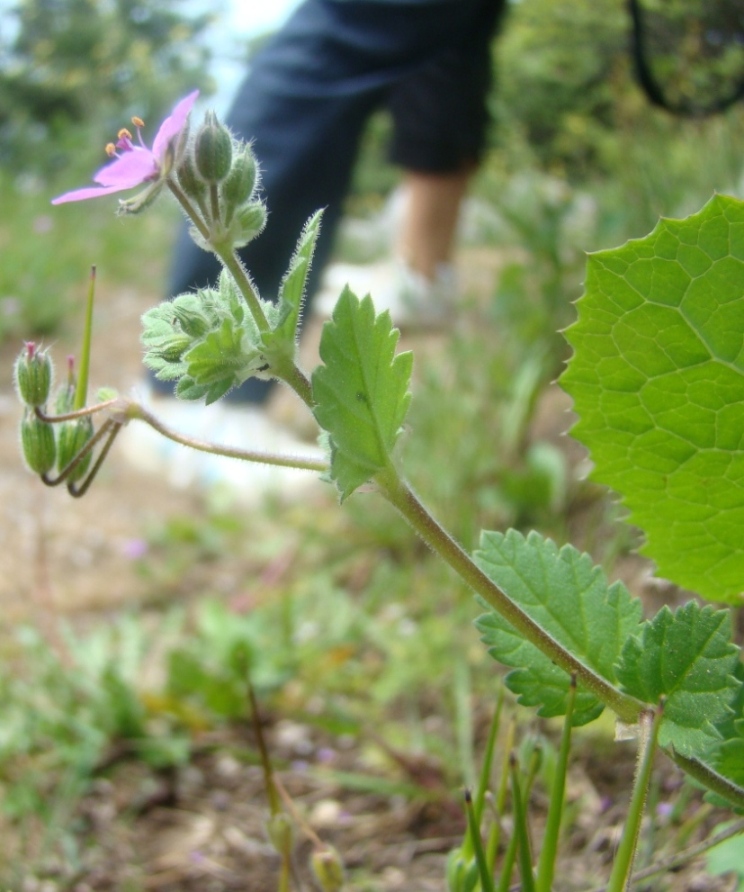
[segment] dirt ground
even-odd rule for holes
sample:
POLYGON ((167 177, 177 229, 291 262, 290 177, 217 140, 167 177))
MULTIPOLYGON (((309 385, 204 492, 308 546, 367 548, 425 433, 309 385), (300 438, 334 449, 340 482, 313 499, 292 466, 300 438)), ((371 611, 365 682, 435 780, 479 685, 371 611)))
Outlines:
MULTIPOLYGON (((206 734, 197 741, 195 758, 185 768, 157 773, 130 758, 127 752, 114 753, 77 814, 84 846, 74 864, 48 858, 35 872, 18 878, 17 892, 113 890, 177 890, 269 892, 277 887, 279 860, 266 838, 266 799, 261 769, 244 756, 256 750, 252 730, 246 727, 206 734)), ((0 605, 6 631, 21 621, 34 621, 52 637, 59 616, 105 619, 117 607, 137 603, 148 597, 148 583, 132 569, 132 547, 150 526, 165 517, 204 511, 203 493, 176 489, 117 460, 116 449, 87 496, 73 501, 63 489, 47 489, 22 468, 18 452, 17 427, 20 411, 12 392, 10 370, 18 345, 5 345, 0 356, 0 532, 0 605)), ((353 879, 346 888, 360 892, 445 892, 445 854, 461 840, 464 827, 459 792, 446 787, 443 768, 413 757, 390 768, 400 779, 417 783, 422 794, 412 798, 346 789, 322 766, 330 762, 335 772, 360 771, 360 741, 326 737, 285 717, 270 717, 265 730, 284 786, 315 832, 338 848, 353 879)), ((598 886, 610 863, 623 807, 614 790, 632 772, 632 750, 587 749, 572 774, 569 796, 581 807, 577 826, 562 866, 561 889, 586 889, 598 886)), ((140 379, 139 316, 149 305, 146 296, 123 287, 98 296, 91 382, 113 386, 125 394, 140 379)), ((697 865, 652 888, 694 892, 733 890, 733 882, 708 878, 697 865)), ((300 837, 294 862, 305 889, 314 889, 306 867, 311 842, 300 837)), ((639 585, 647 585, 647 567, 636 563, 627 570, 639 585)), ((58 365, 72 345, 64 337, 53 346, 58 365)), ((475 270, 488 281, 488 266, 475 270)))

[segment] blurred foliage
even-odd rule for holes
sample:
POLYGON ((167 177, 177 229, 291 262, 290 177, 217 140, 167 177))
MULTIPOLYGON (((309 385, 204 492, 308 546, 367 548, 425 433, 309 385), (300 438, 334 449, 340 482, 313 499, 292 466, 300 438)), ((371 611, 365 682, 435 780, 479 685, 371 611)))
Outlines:
POLYGON ((208 52, 198 38, 211 19, 210 13, 187 15, 176 0, 22 0, 3 14, 3 26, 0 32, 0 164, 18 169, 46 172, 62 161, 57 143, 72 128, 86 130, 85 125, 97 124, 101 131, 117 130, 132 112, 146 119, 157 119, 184 90, 206 84, 208 52))

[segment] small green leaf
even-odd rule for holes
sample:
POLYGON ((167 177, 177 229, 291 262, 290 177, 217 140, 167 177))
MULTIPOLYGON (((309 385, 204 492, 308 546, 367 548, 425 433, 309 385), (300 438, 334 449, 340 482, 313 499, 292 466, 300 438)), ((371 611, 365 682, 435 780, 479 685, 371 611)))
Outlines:
POLYGON ((271 326, 271 330, 262 334, 262 343, 265 353, 273 365, 282 365, 284 361, 292 361, 296 352, 299 321, 306 289, 306 284, 320 229, 322 211, 317 211, 307 222, 301 234, 287 272, 279 288, 279 298, 277 306, 271 304, 266 316, 271 326))
MULTIPOLYGON (((616 680, 614 667, 626 639, 638 629, 642 618, 640 600, 632 598, 621 583, 608 584, 602 569, 593 565, 590 557, 567 545, 560 549, 552 542, 533 532, 526 538, 514 529, 505 534, 483 531, 479 550, 473 556, 483 571, 539 625, 587 666, 613 684, 616 680)), ((570 677, 520 635, 497 613, 490 611, 478 619, 476 624, 491 655, 500 662, 516 668, 507 676, 506 683, 524 705, 539 707, 538 714, 548 716, 565 715, 569 691, 570 677)), ((581 726, 602 713, 603 705, 593 693, 578 687, 572 724, 581 726)))
POLYGON ((580 420, 572 433, 591 450, 596 479, 614 488, 630 511, 630 520, 647 534, 643 551, 655 560, 660 574, 712 600, 740 603, 744 582, 744 436, 741 417, 744 400, 744 202, 716 195, 700 212, 684 220, 662 220, 648 237, 589 256, 585 295, 578 301, 579 321, 566 332, 575 353, 560 381, 573 399, 580 420))
POLYGON ((296 330, 305 292, 307 278, 311 265, 321 225, 322 211, 317 211, 307 222, 301 234, 287 272, 279 290, 279 303, 280 317, 279 328, 293 339, 296 337, 296 330))
POLYGON ((312 377, 313 394, 316 402, 315 415, 321 427, 329 433, 331 444, 331 477, 336 483, 343 499, 389 464, 410 404, 411 395, 409 389, 412 366, 411 352, 394 355, 399 333, 393 328, 389 313, 385 312, 376 316, 371 298, 367 296, 361 302, 347 287, 338 301, 331 320, 325 324, 321 338, 320 354, 324 364, 315 370, 312 377))
POLYGON ((657 704, 662 697, 667 697, 659 740, 661 746, 673 745, 678 752, 688 756, 703 754, 719 737, 714 725, 729 715, 738 684, 734 675, 739 658, 738 648, 731 642, 731 622, 729 612, 701 606, 695 602, 690 602, 673 613, 666 606, 633 637, 629 638, 623 650, 617 673, 620 682, 628 693, 650 704, 657 704))
POLYGON ((244 326, 238 326, 231 318, 225 318, 218 329, 209 333, 183 356, 188 375, 197 385, 209 388, 207 403, 213 402, 233 387, 239 385, 265 364, 265 359, 258 348, 250 345, 250 338, 244 326))

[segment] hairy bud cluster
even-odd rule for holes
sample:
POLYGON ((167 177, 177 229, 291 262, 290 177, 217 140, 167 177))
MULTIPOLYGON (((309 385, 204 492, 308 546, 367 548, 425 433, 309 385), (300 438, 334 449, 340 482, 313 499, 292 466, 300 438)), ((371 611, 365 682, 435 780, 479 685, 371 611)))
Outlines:
MULTIPOLYGON (((265 205, 256 196, 260 180, 259 169, 251 146, 234 139, 228 129, 220 123, 215 114, 210 111, 188 145, 181 150, 176 170, 178 185, 199 211, 211 241, 227 244, 231 249, 243 246, 260 234, 266 223, 265 205)), ((201 234, 195 230, 194 236, 200 245, 209 249, 201 234)))
MULTIPOLYGON (((49 475, 55 468, 60 473, 77 458, 80 452, 95 433, 90 416, 52 424, 37 414, 37 410, 43 413, 50 398, 54 371, 50 355, 30 341, 22 349, 14 366, 16 390, 25 408, 20 425, 20 437, 23 456, 28 467, 32 472, 41 476, 49 475)), ((58 389, 52 401, 57 415, 66 414, 72 411, 74 400, 74 380, 71 375, 58 389)), ((78 461, 65 477, 72 483, 82 479, 90 466, 91 458, 90 453, 78 461)))

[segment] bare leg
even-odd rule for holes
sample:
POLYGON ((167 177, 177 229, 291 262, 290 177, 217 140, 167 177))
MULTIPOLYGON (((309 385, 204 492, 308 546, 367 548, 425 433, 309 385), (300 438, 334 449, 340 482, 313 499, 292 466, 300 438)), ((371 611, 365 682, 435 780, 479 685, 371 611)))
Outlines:
POLYGON ((406 171, 403 182, 405 209, 399 239, 399 252, 402 260, 412 269, 431 281, 435 280, 440 266, 451 262, 460 208, 474 168, 469 167, 456 173, 438 174, 406 171))

